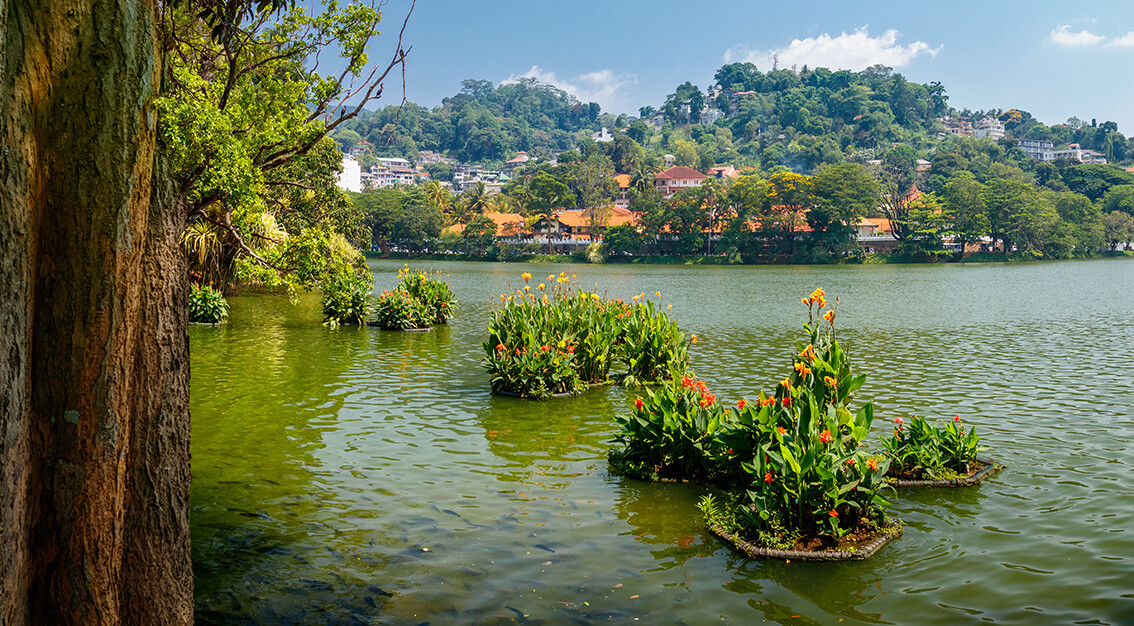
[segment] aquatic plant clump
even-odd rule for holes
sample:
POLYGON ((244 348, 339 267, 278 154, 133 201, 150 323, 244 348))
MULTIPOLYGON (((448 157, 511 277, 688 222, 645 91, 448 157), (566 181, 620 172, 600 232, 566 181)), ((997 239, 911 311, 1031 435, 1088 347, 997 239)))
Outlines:
POLYGON ((228 316, 228 304, 221 292, 208 285, 200 285, 192 283, 189 301, 189 309, 190 321, 194 323, 215 324, 225 321, 228 316))
POLYGON ((359 325, 365 324, 373 310, 374 304, 372 278, 368 271, 363 272, 349 269, 345 269, 327 277, 321 282, 320 289, 322 293, 321 302, 325 323, 332 326, 340 324, 359 325))
POLYGON ((440 324, 445 324, 455 311, 456 299, 449 285, 440 277, 440 273, 421 270, 411 270, 408 265, 398 271, 399 283, 392 291, 384 289, 374 305, 372 325, 391 330, 402 330, 428 328, 440 324))
POLYGON ((859 450, 873 422, 873 404, 867 403, 853 413, 850 404, 866 376, 853 374, 848 356, 838 342, 835 324, 837 306, 828 307, 824 292, 819 288, 803 301, 809 312, 804 327, 808 342, 798 342, 790 373, 769 393, 761 391, 755 400, 742 398, 724 408, 701 380, 684 379, 679 387, 637 398, 632 414, 615 418, 622 428, 617 440, 624 447, 610 455, 614 468, 639 476, 714 482, 731 488, 727 500, 710 500, 701 505, 708 519, 746 541, 771 547, 809 541, 831 547, 848 535, 878 529, 884 522, 887 460, 870 457, 859 450))
POLYGON ((935 427, 921 417, 913 415, 908 422, 900 417, 894 420, 895 425, 892 436, 882 441, 885 452, 890 461, 890 478, 904 480, 954 480, 970 473, 978 451, 983 449, 979 444, 980 438, 972 427, 967 429, 961 417, 957 415, 946 423, 944 427, 935 427))
POLYGON ((485 352, 483 363, 489 373, 493 392, 536 398, 579 392, 587 386, 612 382, 647 384, 679 377, 687 369, 689 337, 660 308, 640 294, 627 303, 577 288, 577 277, 564 274, 548 276, 546 282, 533 283, 531 273, 521 274, 524 285, 510 295, 500 294, 501 308, 495 311, 489 324, 489 338, 483 345, 485 352), (625 370, 611 375, 614 364, 624 364, 625 370))

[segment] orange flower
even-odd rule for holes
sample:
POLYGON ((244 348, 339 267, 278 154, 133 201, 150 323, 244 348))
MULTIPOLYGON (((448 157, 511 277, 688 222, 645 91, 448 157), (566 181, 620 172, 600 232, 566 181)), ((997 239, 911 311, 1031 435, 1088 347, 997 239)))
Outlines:
POLYGON ((691 334, 691 342, 692 344, 696 344, 697 342, 697 335, 695 334, 691 334))
POLYGON ((833 387, 837 384, 837 380, 829 376, 825 376, 824 379, 824 383, 828 385, 829 386, 833 387))
POLYGON ((530 273, 526 272, 524 272, 521 276, 521 277, 525 282, 529 281, 532 277, 530 273))
POLYGON ((868 459, 867 462, 868 467, 873 471, 877 471, 879 468, 877 462, 873 459, 868 459))
POLYGON ((639 397, 640 398, 636 398, 635 403, 636 410, 641 411, 643 407, 643 402, 641 398, 639 397))
POLYGON ((768 406, 774 404, 775 400, 774 397, 769 396, 761 400, 761 405, 764 406, 768 406))
POLYGON ((831 510, 829 513, 829 515, 833 518, 837 518, 838 516, 838 514, 836 510, 831 510))
POLYGON ((573 354, 575 350, 574 347, 575 346, 567 346, 566 351, 568 353, 573 354))
POLYGON ((550 347, 547 345, 542 345, 540 349, 545 352, 550 350, 550 347))
POLYGON ((820 435, 819 439, 823 444, 829 443, 833 440, 833 436, 831 434, 829 430, 824 430, 820 435))
POLYGON ((853 467, 856 463, 856 461, 854 457, 847 459, 846 464, 853 467))
POLYGON ((742 398, 738 400, 737 404, 739 409, 742 410, 745 408, 746 404, 746 399, 742 398))
POLYGON ((782 400, 782 406, 789 409, 792 403, 792 398, 789 396, 785 396, 782 400))
POLYGON ((773 482, 774 478, 773 474, 769 471, 770 472, 767 472, 764 478, 764 481, 769 484, 773 482))
POLYGON ((788 434, 787 433, 787 429, 781 426, 777 426, 777 431, 782 435, 788 434))
POLYGON ((833 324, 834 316, 835 318, 835 313, 833 309, 828 311, 822 316, 829 324, 833 324))
POLYGON ((694 388, 694 382, 692 378, 685 376, 683 376, 681 380, 681 386, 688 388, 694 388))
POLYGON ((502 344, 497 344, 496 348, 494 348, 498 351, 502 351, 506 349, 506 345, 505 347, 504 344, 500 343, 502 344))

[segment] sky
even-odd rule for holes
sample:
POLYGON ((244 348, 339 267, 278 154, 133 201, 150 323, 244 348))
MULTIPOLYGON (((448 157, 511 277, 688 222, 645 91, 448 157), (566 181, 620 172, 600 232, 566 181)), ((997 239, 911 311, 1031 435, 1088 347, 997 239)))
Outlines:
MULTIPOLYGON (((1064 122, 1073 115, 1086 121, 1115 121, 1123 133, 1134 136, 1134 4, 1122 1, 1030 2, 1003 0, 932 2, 922 0, 851 2, 765 2, 722 0, 711 2, 552 0, 473 2, 454 0, 418 0, 406 28, 405 43, 413 47, 406 62, 406 99, 429 108, 459 92, 462 79, 488 80, 495 84, 529 75, 559 86, 585 102, 598 101, 604 112, 637 114, 640 106, 659 106, 677 85, 690 81, 705 91, 718 68, 729 62, 750 61, 766 72, 776 54, 780 68, 798 66, 859 70, 881 62, 915 82, 939 81, 945 86, 950 105, 960 109, 1022 108, 1047 125, 1064 122)), ((384 58, 410 6, 410 0, 389 0, 384 8, 383 35, 373 48, 375 58, 384 58)), ((401 86, 389 84, 382 104, 397 104, 401 86)))

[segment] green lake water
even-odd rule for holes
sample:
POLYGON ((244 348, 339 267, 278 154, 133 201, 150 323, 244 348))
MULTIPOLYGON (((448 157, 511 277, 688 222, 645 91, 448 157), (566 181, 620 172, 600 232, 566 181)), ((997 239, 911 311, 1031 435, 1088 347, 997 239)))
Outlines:
MULTIPOLYGON (((782 622, 795 624, 1134 623, 1134 262, 1106 260, 1029 264, 732 267, 430 263, 447 273, 461 306, 449 325, 424 334, 321 325, 317 296, 303 297, 297 307, 275 294, 232 298, 230 324, 191 328, 193 441, 192 534, 198 622, 217 624, 623 623, 678 624, 782 622), (615 386, 542 403, 490 395, 480 360, 491 303, 526 271, 538 278, 565 270, 617 298, 660 291, 684 329, 700 337, 692 352, 693 367, 723 402, 754 396, 785 376, 805 308, 798 300, 819 286, 840 299, 839 328, 857 369, 869 376, 858 398, 876 401, 875 437, 889 433, 894 418, 914 413, 944 420, 958 413, 977 428, 989 450, 1007 469, 974 489, 901 490, 892 511, 905 522, 905 534, 868 561, 836 564, 742 559, 704 530, 696 505, 704 487, 639 482, 611 474, 604 458, 615 430, 611 415, 628 409, 634 395, 615 386)), ((398 262, 372 262, 377 289, 394 287, 398 262)))

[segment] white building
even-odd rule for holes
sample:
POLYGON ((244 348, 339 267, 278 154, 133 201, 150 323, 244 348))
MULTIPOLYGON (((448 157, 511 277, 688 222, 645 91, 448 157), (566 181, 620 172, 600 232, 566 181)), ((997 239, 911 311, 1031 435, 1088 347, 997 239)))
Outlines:
POLYGON ((358 161, 351 157, 344 155, 342 161, 342 170, 339 175, 337 183, 338 187, 344 190, 354 192, 362 192, 362 176, 361 167, 358 161))
POLYGON ((973 127, 972 133, 975 138, 986 138, 995 141, 1005 137, 1005 125, 997 119, 992 117, 986 117, 976 123, 973 127))
POLYGON ((602 127, 599 131, 592 134, 592 139, 597 142, 609 142, 613 140, 613 137, 609 130, 605 127, 602 127))
POLYGON ((1099 152, 1087 149, 1082 149, 1079 143, 1071 143, 1066 150, 1058 150, 1054 151, 1054 158, 1065 158, 1085 164, 1090 163, 1107 164, 1106 156, 1099 152))

